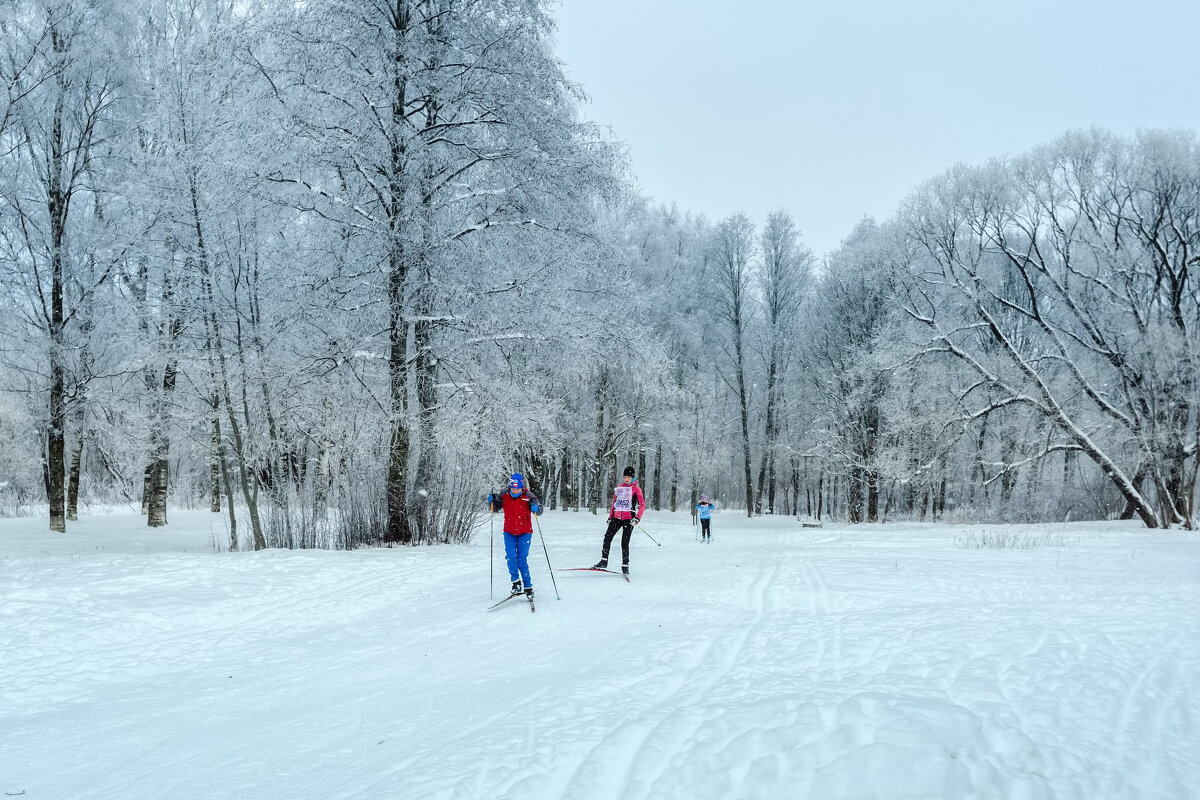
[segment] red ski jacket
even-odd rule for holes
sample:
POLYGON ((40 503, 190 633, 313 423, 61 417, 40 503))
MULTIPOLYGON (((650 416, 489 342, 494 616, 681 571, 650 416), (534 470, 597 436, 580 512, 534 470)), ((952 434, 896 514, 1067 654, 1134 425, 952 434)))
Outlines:
POLYGON ((533 532, 531 504, 538 503, 537 499, 526 490, 522 490, 521 494, 515 497, 510 492, 506 491, 497 498, 493 498, 492 512, 503 510, 504 515, 502 531, 515 535, 529 534, 533 532))

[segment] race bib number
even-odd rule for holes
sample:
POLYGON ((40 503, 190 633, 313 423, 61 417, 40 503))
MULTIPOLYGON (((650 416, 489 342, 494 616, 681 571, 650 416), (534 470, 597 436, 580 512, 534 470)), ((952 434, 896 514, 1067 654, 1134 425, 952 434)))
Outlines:
POLYGON ((618 486, 615 490, 615 494, 614 511, 621 511, 628 512, 632 511, 632 503, 633 491, 632 486, 618 486))

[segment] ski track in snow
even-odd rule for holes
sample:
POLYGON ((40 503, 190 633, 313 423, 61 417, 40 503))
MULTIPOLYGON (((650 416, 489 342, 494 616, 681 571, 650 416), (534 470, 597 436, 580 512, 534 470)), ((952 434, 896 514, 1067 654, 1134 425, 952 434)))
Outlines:
POLYGON ((552 788, 550 796, 571 797, 573 784, 587 785, 586 775, 591 770, 608 769, 625 776, 617 781, 617 798, 654 797, 654 784, 663 778, 667 768, 662 765, 696 736, 707 720, 695 711, 706 704, 709 695, 741 660, 750 637, 761 624, 766 604, 765 597, 777 573, 777 567, 748 591, 747 606, 751 617, 725 626, 723 630, 703 645, 703 651, 689 657, 679 671, 663 676, 665 683, 658 701, 627 724, 608 733, 591 749, 564 784, 552 788))
MULTIPOLYGON (((350 552, 203 553, 203 537, 113 539, 89 549, 81 538, 52 539, 28 522, 0 520, 0 727, 0 789, 32 800, 124 798, 502 798, 583 800, 685 798, 1189 798, 1200 788, 1198 709, 1200 705, 1200 548, 1191 534, 1072 529, 1080 544, 1058 551, 959 550, 951 526, 864 526, 800 531, 793 520, 717 517, 712 544, 697 543, 686 515, 648 514, 658 548, 635 532, 631 584, 605 573, 556 573, 557 595, 538 541, 530 556, 539 603, 534 615, 518 600, 490 612, 487 529, 473 546, 350 552)), ((591 563, 597 554, 604 521, 588 514, 548 513, 541 519, 555 567, 591 563)), ((501 554, 493 564, 497 592, 509 584, 501 554)))

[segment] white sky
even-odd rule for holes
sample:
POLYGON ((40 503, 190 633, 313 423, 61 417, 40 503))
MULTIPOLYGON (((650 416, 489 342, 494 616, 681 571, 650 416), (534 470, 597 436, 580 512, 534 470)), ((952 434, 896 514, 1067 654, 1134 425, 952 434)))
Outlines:
POLYGON ((809 246, 819 253, 834 249, 863 215, 886 219, 913 188, 958 162, 979 163, 992 157, 1020 153, 1073 129, 1097 125, 1124 134, 1157 127, 1200 129, 1200 3, 1190 0, 843 0, 756 0, 743 4, 705 0, 561 0, 557 49, 571 79, 583 85, 592 99, 584 115, 608 126, 629 145, 633 169, 647 196, 717 219, 742 210, 760 225, 776 207, 790 212, 809 246))

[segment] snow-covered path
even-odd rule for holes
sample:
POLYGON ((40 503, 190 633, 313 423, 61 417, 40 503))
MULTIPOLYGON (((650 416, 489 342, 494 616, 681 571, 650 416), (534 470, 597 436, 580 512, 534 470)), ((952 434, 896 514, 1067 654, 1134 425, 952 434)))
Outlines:
MULTIPOLYGON (((56 536, 42 531, 42 520, 0 520, 0 791, 30 800, 103 798, 787 798, 1200 798, 1200 541, 1192 533, 1143 531, 1129 524, 1009 529, 1005 532, 1063 540, 1062 546, 1030 550, 965 549, 954 540, 983 528, 901 525, 801 529, 794 520, 717 516, 712 544, 697 543, 687 514, 649 513, 645 528, 662 546, 635 532, 631 583, 603 573, 556 572, 557 600, 539 538, 531 552, 539 609, 516 600, 489 613, 487 531, 473 547, 214 555, 211 516, 177 511, 167 532, 149 532, 130 515, 95 516, 56 536)), ((540 522, 554 567, 585 566, 597 557, 604 521, 588 514, 548 512, 540 522)), ((496 600, 508 583, 497 555, 496 600)))

